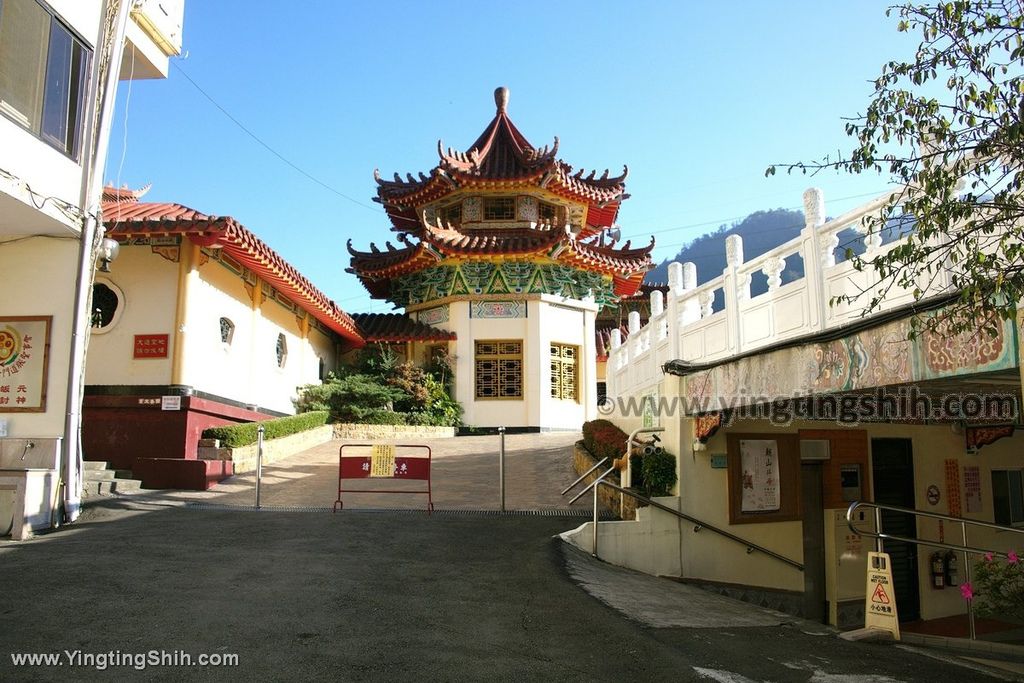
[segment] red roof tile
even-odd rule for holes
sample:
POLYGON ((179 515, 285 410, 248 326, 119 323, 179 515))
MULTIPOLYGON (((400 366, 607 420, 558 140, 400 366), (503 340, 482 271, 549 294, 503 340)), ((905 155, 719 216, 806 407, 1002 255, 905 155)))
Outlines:
POLYGON ((378 188, 375 200, 383 204, 391 217, 396 231, 415 231, 419 228, 411 219, 410 210, 441 198, 457 189, 467 187, 504 187, 521 184, 535 185, 570 199, 591 204, 587 225, 593 228, 608 227, 614 222, 620 202, 629 196, 624 191, 628 168, 621 175, 610 177, 607 169, 602 176, 581 169, 574 174, 572 166, 557 159, 558 137, 550 147, 535 148, 515 126, 507 114, 508 89, 500 88, 494 93, 498 112, 475 142, 464 153, 445 147, 438 141, 439 164, 428 174, 406 175, 405 179, 396 173, 393 181, 384 179, 375 171, 378 188))
POLYGON ((456 332, 438 329, 427 324, 413 320, 407 315, 395 313, 383 314, 357 313, 352 316, 367 342, 447 341, 456 340, 456 332))
POLYGON ((356 346, 362 346, 364 341, 351 317, 341 309, 297 270, 254 234, 232 218, 210 216, 180 204, 166 203, 104 203, 103 218, 112 238, 163 235, 178 235, 187 237, 195 243, 207 247, 219 247, 273 285, 315 318, 356 346))
POLYGON ((628 240, 622 248, 598 245, 579 240, 566 229, 545 225, 533 228, 483 229, 462 229, 425 224, 421 242, 414 243, 404 238, 405 247, 398 249, 388 242, 386 252, 371 243, 371 252, 361 252, 353 249, 349 239, 348 250, 352 257, 349 272, 356 274, 375 298, 386 298, 390 289, 389 280, 397 276, 420 271, 447 258, 539 257, 543 256, 583 269, 612 275, 614 292, 619 296, 634 294, 640 286, 644 275, 652 266, 651 253, 655 241, 645 247, 633 248, 628 240))

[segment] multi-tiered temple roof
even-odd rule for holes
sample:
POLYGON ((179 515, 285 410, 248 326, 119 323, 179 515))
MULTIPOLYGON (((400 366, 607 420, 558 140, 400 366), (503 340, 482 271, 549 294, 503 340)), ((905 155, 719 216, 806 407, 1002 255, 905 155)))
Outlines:
POLYGON ((557 158, 558 139, 549 147, 535 148, 512 123, 507 114, 508 90, 500 87, 495 94, 497 115, 465 153, 438 144, 439 164, 428 174, 383 180, 377 172, 377 198, 390 218, 400 246, 388 242, 382 250, 372 243, 367 253, 348 247, 352 256, 350 272, 355 272, 374 298, 388 299, 399 305, 419 304, 431 299, 460 294, 544 292, 580 296, 596 288, 595 296, 603 303, 635 293, 651 263, 653 243, 634 249, 628 241, 620 249, 608 236, 624 199, 627 168, 618 176, 578 170, 557 158), (408 279, 422 273, 430 286, 408 279), (462 267, 468 263, 489 263, 492 267, 462 267), (505 202, 497 207, 504 215, 488 206, 490 201, 505 202), (525 263, 537 266, 531 273, 524 268, 525 263))

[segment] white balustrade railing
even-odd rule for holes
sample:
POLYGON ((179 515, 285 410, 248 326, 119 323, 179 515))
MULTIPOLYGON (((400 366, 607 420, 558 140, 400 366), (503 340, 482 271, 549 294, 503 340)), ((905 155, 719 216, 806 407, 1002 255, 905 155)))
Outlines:
MULTIPOLYGON (((720 360, 793 338, 838 327, 864 315, 866 304, 882 286, 872 268, 857 271, 849 259, 836 257, 837 251, 852 246, 868 259, 898 244, 885 245, 878 230, 867 234, 866 218, 878 215, 891 196, 891 191, 834 219, 826 220, 822 192, 813 188, 804 193, 805 226, 795 238, 747 261, 743 256, 743 241, 737 234, 726 237, 726 267, 721 275, 697 287, 696 267, 693 263, 669 264, 669 290, 651 292, 651 317, 643 326, 638 312, 629 313, 628 336, 624 341, 619 330, 612 331, 607 380, 609 394, 623 396, 645 389, 661 377, 663 364, 675 358, 698 363, 720 360), (802 260, 803 275, 786 282, 787 266, 792 267, 802 260), (765 277, 768 290, 752 296, 751 282, 765 277), (838 297, 854 297, 863 291, 866 298, 837 302, 838 297), (725 304, 715 309, 717 293, 725 304)), ((888 287, 876 313, 913 302, 913 288, 888 287)), ((929 296, 945 292, 950 285, 947 272, 931 282, 918 282, 917 287, 929 296)))

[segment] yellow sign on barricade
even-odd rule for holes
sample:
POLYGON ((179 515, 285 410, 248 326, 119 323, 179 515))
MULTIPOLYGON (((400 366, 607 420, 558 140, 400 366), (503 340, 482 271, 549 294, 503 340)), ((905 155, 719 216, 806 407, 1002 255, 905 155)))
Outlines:
POLYGON ((373 444, 371 451, 371 461, 370 476, 389 478, 394 476, 395 470, 395 446, 392 444, 373 444))
POLYGON ((865 609, 865 627, 869 629, 882 630, 891 633, 895 640, 900 640, 900 634, 895 594, 889 555, 885 553, 869 552, 867 559, 867 581, 865 609))

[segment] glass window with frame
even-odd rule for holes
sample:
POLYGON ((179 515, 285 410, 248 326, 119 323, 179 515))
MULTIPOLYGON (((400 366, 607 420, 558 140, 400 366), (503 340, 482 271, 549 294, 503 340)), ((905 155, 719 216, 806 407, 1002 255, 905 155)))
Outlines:
POLYGON ((485 221, 510 221, 515 220, 516 212, 516 197, 485 197, 483 200, 483 217, 485 221))
POLYGON ((442 210, 442 218, 445 223, 453 226, 457 226, 461 224, 462 218, 462 204, 460 202, 444 207, 442 210))
POLYGON ((578 364, 579 350, 577 346, 558 343, 550 343, 551 397, 557 399, 579 401, 578 380, 578 364))
POLYGON ((92 53, 77 36, 36 0, 0 0, 0 111, 69 156, 78 157, 80 143, 83 100, 92 53))
POLYGON ((475 344, 475 398, 482 399, 522 400, 523 396, 523 342, 519 340, 477 340, 475 344))
POLYGON ((1024 526, 1024 470, 997 470, 993 469, 991 473, 994 522, 1001 525, 1024 526))
POLYGON ((558 216, 558 207, 554 204, 546 202, 539 202, 538 207, 538 216, 540 220, 548 222, 555 222, 558 216))

